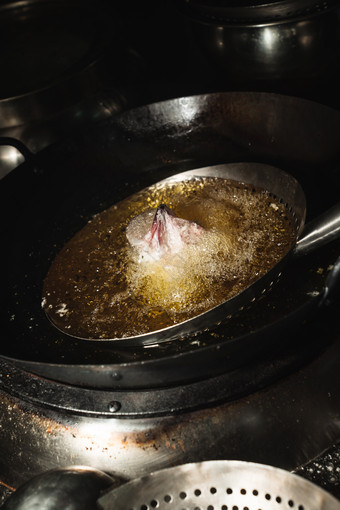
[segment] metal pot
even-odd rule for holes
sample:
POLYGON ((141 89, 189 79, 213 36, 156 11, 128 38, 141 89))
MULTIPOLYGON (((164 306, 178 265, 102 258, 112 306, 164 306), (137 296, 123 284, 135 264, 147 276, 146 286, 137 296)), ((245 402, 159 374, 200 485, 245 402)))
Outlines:
POLYGON ((209 2, 202 0, 176 1, 176 3, 187 18, 197 45, 211 63, 231 82, 247 85, 266 82, 280 82, 281 88, 294 86, 294 90, 311 85, 311 80, 321 80, 334 74, 339 65, 340 43, 339 31, 340 19, 340 7, 338 1, 325 2, 321 4, 311 0, 300 0, 296 2, 286 0, 272 0, 268 2, 245 1, 241 2, 228 1, 216 2, 209 2))
MULTIPOLYGON (((3 41, 1 54, 2 76, 0 87, 0 136, 10 136, 25 143, 30 150, 36 152, 70 131, 93 119, 103 118, 120 109, 122 98, 116 89, 104 96, 103 89, 110 86, 106 63, 109 59, 111 67, 115 69, 114 82, 118 81, 117 75, 122 74, 119 59, 124 50, 122 45, 116 44, 120 36, 114 16, 107 8, 89 0, 85 2, 58 0, 45 1, 39 0, 30 0, 23 2, 17 1, 0 3, 0 29, 3 41)), ((0 178, 22 161, 22 156, 15 148, 3 145, 0 149, 0 178)))

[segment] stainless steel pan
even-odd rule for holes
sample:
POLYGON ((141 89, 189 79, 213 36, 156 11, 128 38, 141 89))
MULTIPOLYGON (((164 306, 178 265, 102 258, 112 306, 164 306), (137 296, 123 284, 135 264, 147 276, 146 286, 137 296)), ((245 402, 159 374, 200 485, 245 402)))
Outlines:
POLYGON ((174 175, 157 183, 157 185, 194 179, 198 177, 216 177, 224 179, 228 179, 264 189, 283 203, 295 222, 296 239, 289 252, 273 267, 265 274, 240 293, 205 312, 189 319, 159 330, 128 337, 103 339, 97 338, 80 338, 84 340, 112 342, 128 347, 134 346, 158 344, 201 331, 205 328, 212 328, 217 324, 236 313, 243 310, 269 290, 279 277, 284 266, 291 257, 304 254, 340 236, 340 202, 310 225, 306 225, 306 235, 303 234, 306 214, 306 203, 303 190, 295 178, 275 167, 263 164, 238 162, 230 164, 213 166, 191 170, 174 175))

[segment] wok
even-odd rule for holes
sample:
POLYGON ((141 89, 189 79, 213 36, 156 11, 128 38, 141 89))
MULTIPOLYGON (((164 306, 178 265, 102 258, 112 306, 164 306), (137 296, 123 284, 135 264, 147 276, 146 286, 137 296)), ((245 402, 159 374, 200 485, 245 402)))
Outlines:
MULTIPOLYGON (((310 219, 337 202, 340 116, 338 111, 304 100, 272 94, 239 92, 203 95, 172 100, 135 109, 96 125, 94 129, 84 131, 70 139, 41 151, 3 179, 0 190, 3 223, 0 230, 7 262, 2 267, 2 329, 1 356, 37 374, 75 384, 102 387, 144 387, 209 376, 213 373, 229 370, 246 363, 273 345, 272 334, 282 330, 283 323, 290 327, 321 303, 327 283, 337 272, 324 272, 322 278, 311 276, 310 264, 319 264, 318 255, 288 265, 293 282, 281 282, 277 287, 287 284, 286 296, 282 300, 282 287, 276 296, 273 288, 270 298, 275 305, 271 310, 265 297, 253 306, 253 310, 232 319, 225 325, 216 326, 218 332, 213 337, 207 332, 186 338, 180 337, 170 342, 156 343, 154 348, 117 346, 110 342, 84 342, 61 333, 49 322, 40 306, 42 285, 51 262, 62 246, 97 212, 146 186, 180 172, 223 163, 255 161, 280 167, 298 179, 306 193, 310 219)), ((322 250, 322 264, 334 265, 340 252, 336 240, 327 251, 322 250)), ((291 337, 275 342, 281 349, 291 337)))

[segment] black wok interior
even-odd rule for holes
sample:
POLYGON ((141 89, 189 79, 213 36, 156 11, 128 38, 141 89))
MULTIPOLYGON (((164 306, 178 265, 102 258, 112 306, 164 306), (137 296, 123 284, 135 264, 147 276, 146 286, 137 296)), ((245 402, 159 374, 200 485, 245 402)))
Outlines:
POLYGON ((193 343, 192 338, 181 338, 154 349, 117 349, 108 342, 81 341, 62 334, 48 320, 41 307, 42 284, 51 262, 60 249, 93 215, 134 192, 174 173, 209 165, 239 161, 256 161, 278 166, 298 179, 307 196, 307 221, 337 202, 340 178, 339 157, 340 114, 335 110, 306 100, 273 94, 239 92, 202 95, 166 101, 128 111, 80 132, 69 140, 55 144, 37 154, 3 179, 0 188, 0 201, 3 220, 1 226, 2 249, 6 260, 1 264, 2 278, 2 331, 1 356, 29 364, 85 365, 131 363, 142 360, 151 361, 177 356, 178 361, 193 353, 203 362, 203 358, 216 360, 216 345, 221 347, 227 358, 236 359, 246 344, 250 356, 274 346, 279 347, 292 340, 292 335, 285 335, 283 325, 295 328, 317 307, 324 288, 327 272, 318 273, 316 269, 334 264, 339 254, 339 243, 335 242, 305 259, 292 262, 274 289, 249 310, 213 329, 216 335, 203 331, 193 343))

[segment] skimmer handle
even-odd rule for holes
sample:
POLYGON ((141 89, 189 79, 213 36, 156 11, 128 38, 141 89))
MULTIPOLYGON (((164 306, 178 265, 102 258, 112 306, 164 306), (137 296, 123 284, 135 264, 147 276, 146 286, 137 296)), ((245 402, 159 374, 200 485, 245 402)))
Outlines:
POLYGON ((305 226, 302 237, 298 241, 293 254, 297 256, 304 255, 326 244, 335 239, 340 238, 340 202, 339 202, 327 211, 310 222, 305 226))

